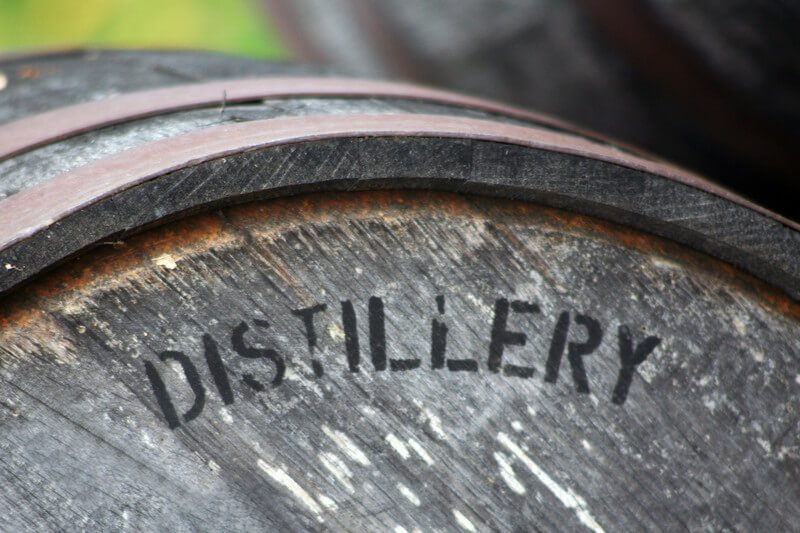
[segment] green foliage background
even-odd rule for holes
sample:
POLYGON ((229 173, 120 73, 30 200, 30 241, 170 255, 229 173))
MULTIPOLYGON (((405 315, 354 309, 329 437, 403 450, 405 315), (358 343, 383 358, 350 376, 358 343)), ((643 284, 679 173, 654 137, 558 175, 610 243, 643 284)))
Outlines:
POLYGON ((255 57, 278 59, 288 58, 289 54, 257 0, 0 0, 0 50, 7 51, 82 47, 187 48, 222 51, 255 57))

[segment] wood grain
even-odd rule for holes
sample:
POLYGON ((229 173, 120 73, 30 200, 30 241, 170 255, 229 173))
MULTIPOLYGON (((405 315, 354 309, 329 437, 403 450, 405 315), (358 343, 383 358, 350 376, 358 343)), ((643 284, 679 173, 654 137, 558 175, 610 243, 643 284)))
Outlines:
MULTIPOLYGON (((154 105, 156 115, 85 121, 93 128, 0 161, 0 395, 0 525, 7 530, 165 529, 188 530, 518 531, 523 530, 797 530, 800 502, 797 395, 800 384, 800 235, 797 225, 678 168, 555 124, 459 98, 419 99, 420 94, 344 92, 218 104, 211 99, 190 110, 154 105)), ((142 99, 141 89, 209 87, 203 80, 299 74, 299 70, 198 54, 114 52, 83 52, 1 59, 0 68, 14 73, 0 97, 0 122, 50 110, 57 115, 142 99)))
POLYGON ((797 306, 723 264, 655 238, 572 214, 525 204, 441 194, 389 192, 311 196, 247 205, 169 225, 89 255, 32 286, 7 305, 2 328, 2 477, 9 490, 0 510, 8 526, 57 528, 67 524, 88 528, 269 529, 476 530, 792 529, 798 512, 797 339, 800 334, 797 306), (614 402, 626 334, 637 349, 649 338, 659 339, 636 368, 624 403, 614 402), (602 339, 582 360, 590 392, 578 392, 570 354, 590 341, 589 322, 597 322, 602 339), (431 349, 434 320, 446 326, 445 366, 437 367, 431 349), (509 304, 499 368, 492 372, 491 356, 504 300, 509 304), (178 418, 172 422, 150 376, 158 376, 178 418), (315 307, 312 342, 298 310, 315 307), (267 350, 274 350, 286 366, 279 385, 267 350), (546 380, 554 353, 562 358, 554 383, 546 380), (358 336, 358 372, 351 371, 352 336, 358 336), (557 332, 565 314, 570 322, 559 354, 557 332), (356 320, 354 330, 346 321, 343 301, 351 304, 356 320), (198 376, 186 372, 175 353, 182 352, 198 376), (220 371, 227 377, 229 390, 219 386, 220 371), (222 367, 208 363, 217 354, 222 367))

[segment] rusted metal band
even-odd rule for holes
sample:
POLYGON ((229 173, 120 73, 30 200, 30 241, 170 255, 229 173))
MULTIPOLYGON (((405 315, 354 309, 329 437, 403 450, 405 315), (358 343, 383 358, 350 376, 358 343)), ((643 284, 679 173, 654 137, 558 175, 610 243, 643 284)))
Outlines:
POLYGON ((699 177, 666 164, 632 156, 609 146, 598 144, 582 138, 542 129, 492 121, 460 117, 409 114, 405 115, 329 115, 271 119, 210 128, 141 146, 91 163, 12 196, 0 203, 1 250, 46 228, 51 224, 92 203, 166 173, 228 155, 277 145, 344 137, 379 137, 402 136, 458 138, 513 144, 590 158, 657 175, 706 191, 753 210, 800 231, 800 225, 761 208, 699 177))
POLYGON ((800 301, 800 226, 757 207, 740 198, 673 167, 620 152, 615 148, 563 133, 497 121, 439 115, 405 114, 401 115, 321 115, 255 121, 215 127, 147 144, 94 162, 13 195, 0 203, 0 267, 0 294, 11 290, 75 253, 121 233, 126 234, 184 213, 259 198, 270 198, 310 191, 419 187, 531 201, 613 221, 687 245, 743 269, 800 301), (195 175, 200 181, 183 190, 195 175), (171 192, 176 186, 184 191, 177 197, 171 192), (338 144, 345 148, 343 152, 329 150, 338 144), (168 205, 158 200, 166 193, 168 205), (232 173, 225 172, 229 157, 232 173), (352 165, 363 152, 364 160, 352 165))
POLYGON ((265 77, 180 85, 161 89, 134 92, 100 100, 68 106, 14 121, 0 126, 0 160, 37 147, 99 128, 156 115, 194 108, 262 100, 272 98, 313 97, 376 97, 426 101, 478 110, 536 123, 605 141, 601 137, 583 131, 557 119, 522 109, 482 99, 436 89, 404 83, 360 79, 325 77, 265 77))

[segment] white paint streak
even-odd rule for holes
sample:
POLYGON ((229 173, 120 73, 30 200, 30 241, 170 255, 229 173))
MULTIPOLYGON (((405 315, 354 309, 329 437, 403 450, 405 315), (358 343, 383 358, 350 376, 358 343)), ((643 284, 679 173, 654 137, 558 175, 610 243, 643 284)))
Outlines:
POLYGON ((219 413, 222 420, 227 424, 232 424, 234 420, 230 413, 227 409, 223 407, 224 408, 220 408, 219 413))
POLYGON ((405 497, 415 506, 419 506, 421 502, 416 494, 410 489, 406 486, 401 483, 397 483, 397 487, 400 493, 405 497))
POLYGON ((463 514, 457 509, 453 509, 453 514, 455 518, 457 524, 464 530, 470 533, 476 533, 476 530, 472 522, 463 514))
POLYGON ((494 311, 492 307, 478 298, 470 292, 466 292, 464 295, 473 305, 479 308, 484 315, 491 316, 494 311))
POLYGON ((425 409, 425 413, 428 417, 431 429, 439 438, 443 440, 447 440, 447 436, 444 432, 441 422, 440 418, 427 409, 425 409))
POLYGON ((708 395, 704 395, 702 398, 703 403, 706 407, 708 409, 713 412, 715 412, 717 408, 717 404, 715 400, 715 399, 708 395))
POLYGON ((591 515, 583 498, 576 494, 571 489, 561 487, 552 477, 543 470, 515 443, 505 433, 499 433, 497 439, 504 446, 528 468, 561 502, 566 507, 575 510, 579 520, 588 528, 597 533, 605 531, 591 515))
POLYGON ((778 460, 782 461, 788 459, 796 460, 800 458, 800 447, 796 446, 791 446, 789 447, 783 447, 778 451, 777 456, 778 460))
POLYGON ((662 269, 675 271, 679 271, 683 272, 685 269, 682 265, 663 257, 653 256, 651 258, 651 262, 654 266, 662 269))
POLYGON ((332 340, 337 341, 342 341, 345 337, 345 333, 337 324, 333 323, 327 327, 328 334, 332 340))
POLYGON ((394 434, 390 433, 385 438, 387 442, 395 451, 402 459, 406 460, 410 458, 410 454, 407 448, 403 442, 398 438, 394 434))
POLYGON ((767 440, 763 438, 760 437, 756 439, 758 443, 768 454, 772 452, 772 447, 771 443, 767 440))
POLYGON ((500 468, 499 472, 501 477, 509 488, 514 492, 521 495, 525 494, 526 490, 524 486, 517 477, 508 459, 502 454, 495 451, 494 456, 500 468))
POLYGON ((448 438, 442 427, 441 419, 426 407, 423 403, 418 400, 414 400, 415 405, 420 409, 423 416, 423 420, 427 420, 430 428, 436 437, 442 440, 447 440, 448 438))
POLYGON ((428 466, 432 466, 434 463, 433 459, 419 442, 412 438, 409 438, 408 441, 409 446, 413 449, 428 466))
POLYGON ((156 445, 153 443, 151 438, 148 432, 144 430, 141 430, 141 433, 142 441, 147 447, 152 448, 156 448, 156 445))
POLYGON ((322 427, 323 432, 350 458, 363 466, 369 466, 371 462, 363 451, 355 445, 349 437, 341 431, 333 430, 324 424, 322 427))
POLYGON ((350 493, 354 493, 354 488, 349 479, 352 478, 352 473, 344 462, 339 457, 334 454, 329 452, 326 452, 319 455, 318 458, 322 464, 345 488, 350 493))
POLYGON ((361 405, 360 404, 359 409, 363 415, 372 417, 376 415, 377 411, 368 405, 361 405))
POLYGON ((169 360, 167 364, 171 371, 175 373, 177 378, 184 384, 189 384, 183 368, 178 361, 174 360, 169 360))
MULTIPOLYGON (((286 369, 283 378, 286 381, 296 382, 298 385, 311 391, 321 398, 323 397, 323 393, 319 386, 315 382, 308 379, 301 374, 290 367, 286 367, 286 369)), ((306 367, 309 373, 312 373, 312 368, 309 362, 301 363, 306 367)))
POLYGON ((326 495, 320 494, 317 498, 322 505, 328 509, 334 511, 338 509, 336 502, 326 495))
POLYGON ((324 521, 319 514, 323 511, 310 494, 304 489, 280 467, 275 467, 267 463, 261 459, 257 459, 257 466, 271 478, 276 482, 283 486, 299 501, 315 514, 320 522, 324 521))
POLYGON ((173 257, 169 254, 164 254, 155 258, 154 261, 157 266, 162 266, 166 268, 171 270, 177 268, 177 265, 173 257))

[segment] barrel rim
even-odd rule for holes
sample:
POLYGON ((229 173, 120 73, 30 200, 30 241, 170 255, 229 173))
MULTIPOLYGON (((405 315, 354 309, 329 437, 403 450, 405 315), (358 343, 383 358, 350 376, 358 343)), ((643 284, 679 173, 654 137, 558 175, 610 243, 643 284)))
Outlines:
MULTIPOLYGON (((236 155, 282 146, 339 139, 415 138, 494 143, 499 146, 515 145, 554 154, 580 158, 627 169, 657 178, 672 188, 688 187, 709 201, 725 204, 725 209, 710 213, 721 218, 713 223, 721 229, 710 228, 706 221, 693 225, 679 220, 666 221, 657 204, 649 207, 636 202, 637 188, 644 186, 621 176, 616 178, 630 188, 629 205, 619 212, 606 200, 608 210, 603 216, 613 222, 621 222, 690 246, 735 265, 779 287, 796 299, 800 299, 798 266, 792 261, 778 261, 782 257, 800 257, 800 241, 797 224, 760 209, 723 190, 717 191, 695 177, 669 165, 631 156, 611 147, 570 135, 534 127, 472 118, 424 114, 368 115, 330 115, 275 118, 209 128, 147 144, 95 161, 10 197, 0 203, 0 227, 6 228, 0 239, 0 261, 6 262, 6 271, 0 283, 0 292, 7 291, 38 272, 17 271, 14 267, 15 249, 38 236, 48 241, 48 229, 60 224, 81 211, 174 172, 236 155), (721 237, 731 241, 711 246, 703 243, 721 237), (741 219, 748 219, 747 235, 741 235, 743 228, 741 219), (677 227, 666 235, 663 226, 670 223, 677 227), (756 242, 751 238, 754 233, 764 237, 756 242), (723 245, 734 252, 719 252, 723 245), (641 217, 642 221, 631 224, 633 217, 641 217)), ((452 178, 434 180, 426 186, 434 190, 462 189, 469 186, 480 194, 515 198, 523 190, 534 196, 543 194, 544 186, 533 178, 500 176, 492 183, 481 182, 479 164, 472 162, 470 169, 479 176, 463 176, 463 184, 456 184, 452 178)), ((72 244, 61 243, 41 252, 52 255, 46 260, 49 266, 96 242, 78 234, 72 244)), ((559 176, 574 198, 590 202, 592 192, 574 183, 576 175, 559 176)), ((388 187, 366 175, 355 177, 353 186, 388 187)), ((279 196, 285 194, 277 181, 264 185, 264 190, 279 196)), ((139 226, 156 222, 175 213, 164 213, 139 226)), ((232 191, 225 198, 235 202, 242 191, 232 191)), ((130 231, 123 219, 115 231, 130 231)), ((403 187, 405 182, 401 180, 387 186, 392 188, 403 187)), ((597 216, 578 206, 574 206, 576 212, 597 216)), ((326 188, 324 178, 314 185, 326 188)))
POLYGON ((300 98, 399 98, 405 100, 435 103, 490 113, 570 132, 605 143, 614 144, 629 151, 644 155, 640 150, 545 114, 482 98, 411 83, 360 78, 321 76, 267 76, 261 77, 217 80, 199 83, 187 83, 155 89, 129 92, 96 100, 61 107, 5 123, 0 125, 0 161, 45 145, 97 129, 150 117, 193 109, 273 99, 300 98))
POLYGON ((163 88, 132 92, 88 102, 66 106, 0 125, 0 162, 36 148, 94 130, 145 118, 198 108, 271 99, 299 98, 303 97, 392 98, 435 103, 495 114, 508 118, 526 121, 597 142, 614 146, 619 150, 627 152, 634 159, 619 164, 636 166, 647 160, 653 162, 648 171, 686 183, 754 210, 800 232, 800 224, 744 198, 699 175, 671 164, 640 149, 547 115, 495 101, 411 83, 343 77, 269 76, 254 78, 246 78, 177 85, 163 88))

